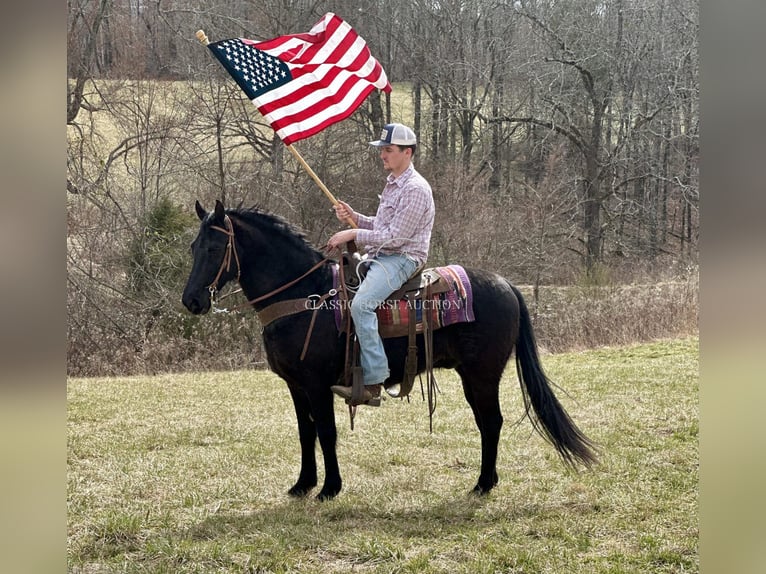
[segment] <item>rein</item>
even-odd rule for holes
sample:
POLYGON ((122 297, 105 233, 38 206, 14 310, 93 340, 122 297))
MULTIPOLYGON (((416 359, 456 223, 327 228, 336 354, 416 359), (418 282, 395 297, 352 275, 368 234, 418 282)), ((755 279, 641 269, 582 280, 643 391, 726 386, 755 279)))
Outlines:
MULTIPOLYGON (((304 359, 306 354, 318 311, 323 303, 327 298, 336 294, 336 289, 331 289, 328 293, 316 299, 316 296, 279 302, 268 306, 258 313, 263 327, 276 318, 294 313, 313 309, 312 317, 304 344, 300 359, 304 359), (291 308, 286 312, 281 312, 273 317, 273 311, 286 304, 291 308), (295 303, 302 303, 303 309, 296 307, 295 303), (271 309, 272 315, 268 314, 271 309)), ((237 272, 236 279, 239 283, 241 272, 241 267, 234 239, 235 235, 231 220, 227 214, 224 219, 225 229, 219 226, 211 225, 211 229, 221 232, 228 236, 228 241, 225 255, 215 279, 208 287, 212 301, 217 293, 217 285, 224 270, 228 271, 231 265, 232 255, 237 265, 237 272)), ((266 300, 293 286, 321 267, 332 259, 326 257, 318 262, 302 275, 265 294, 248 301, 231 309, 232 312, 266 300)))
MULTIPOLYGON (((240 281, 241 269, 240 262, 234 241, 235 236, 232 222, 227 214, 224 218, 225 229, 219 226, 211 225, 211 229, 221 232, 228 236, 228 240, 225 255, 215 278, 208 288, 212 299, 217 292, 217 288, 218 282, 224 271, 229 271, 231 264, 232 254, 237 266, 236 282, 240 281)), ((237 310, 263 301, 291 287, 318 269, 332 259, 324 258, 302 275, 283 285, 265 294, 248 301, 231 309, 231 311, 237 310)))
MULTIPOLYGON (((318 269, 332 259, 329 258, 325 258, 321 260, 302 275, 295 279, 277 288, 266 294, 260 296, 248 301, 244 304, 238 307, 242 307, 260 302, 269 298, 291 287, 318 269)), ((313 299, 307 298, 305 300, 311 300, 313 299)), ((233 308, 237 310, 237 307, 233 308)))

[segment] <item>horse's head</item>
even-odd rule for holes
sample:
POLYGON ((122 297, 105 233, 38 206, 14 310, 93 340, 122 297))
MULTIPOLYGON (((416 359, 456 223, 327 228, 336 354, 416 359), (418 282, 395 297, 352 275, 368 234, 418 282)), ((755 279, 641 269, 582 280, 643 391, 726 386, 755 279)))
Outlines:
POLYGON ((233 225, 221 202, 217 200, 213 212, 207 212, 197 200, 195 207, 197 214, 201 221, 199 232, 191 246, 193 261, 192 269, 182 296, 182 302, 192 314, 204 314, 211 308, 211 299, 217 290, 232 279, 237 279, 240 271, 238 257, 235 246, 233 225))

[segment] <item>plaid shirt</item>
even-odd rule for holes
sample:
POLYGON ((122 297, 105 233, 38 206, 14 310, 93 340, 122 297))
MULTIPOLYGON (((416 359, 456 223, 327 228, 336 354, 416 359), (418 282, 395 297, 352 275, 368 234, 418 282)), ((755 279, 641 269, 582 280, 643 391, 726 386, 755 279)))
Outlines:
POLYGON ((371 217, 359 214, 356 242, 365 245, 365 249, 371 257, 378 253, 387 254, 404 254, 414 258, 421 266, 427 259, 431 233, 434 221, 435 210, 431 188, 427 181, 410 165, 398 178, 389 173, 386 185, 380 197, 380 202, 375 216, 371 217))

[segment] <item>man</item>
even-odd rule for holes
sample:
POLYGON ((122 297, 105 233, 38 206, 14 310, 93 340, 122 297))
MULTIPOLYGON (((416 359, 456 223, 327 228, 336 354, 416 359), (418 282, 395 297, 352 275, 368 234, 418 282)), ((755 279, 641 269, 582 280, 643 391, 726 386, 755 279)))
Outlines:
MULTIPOLYGON (((329 239, 327 247, 332 250, 354 239, 368 253, 369 269, 351 303, 351 313, 360 346, 360 357, 365 387, 363 395, 364 404, 380 397, 382 385, 390 373, 382 341, 378 332, 378 324, 375 308, 400 287, 426 262, 435 211, 431 187, 415 169, 412 162, 417 143, 415 134, 409 127, 395 123, 384 126, 380 139, 369 143, 379 148, 383 166, 389 173, 375 217, 371 217, 356 213, 348 204, 341 202, 334 206, 337 218, 342 221, 352 219, 359 229, 346 229, 335 234, 329 239)), ((333 392, 346 399, 351 399, 351 388, 344 386, 332 386, 333 392)))

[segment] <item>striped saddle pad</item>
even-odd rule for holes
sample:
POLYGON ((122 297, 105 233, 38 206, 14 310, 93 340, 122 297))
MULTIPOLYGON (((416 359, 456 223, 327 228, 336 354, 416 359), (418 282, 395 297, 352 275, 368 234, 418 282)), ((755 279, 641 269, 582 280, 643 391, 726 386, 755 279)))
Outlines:
MULTIPOLYGON (((423 274, 436 279, 432 284, 435 291, 428 300, 423 296, 427 290, 423 287, 416 298, 411 293, 404 297, 385 301, 378 307, 377 312, 380 333, 383 338, 405 336, 409 333, 410 310, 415 308, 416 332, 420 333, 423 329, 422 321, 423 313, 429 313, 430 329, 436 329, 457 323, 474 321, 472 288, 469 278, 462 266, 455 265, 425 269, 423 274)), ((340 309, 336 307, 336 323, 340 329, 341 323, 340 309)))

